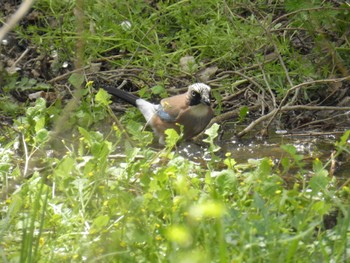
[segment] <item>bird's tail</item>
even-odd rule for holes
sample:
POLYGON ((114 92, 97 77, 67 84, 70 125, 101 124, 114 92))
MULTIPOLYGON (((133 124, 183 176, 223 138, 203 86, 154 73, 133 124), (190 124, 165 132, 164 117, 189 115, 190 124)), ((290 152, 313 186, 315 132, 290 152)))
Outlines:
POLYGON ((127 102, 135 106, 137 106, 136 104, 136 100, 140 98, 136 96, 131 93, 125 91, 117 88, 107 87, 103 87, 107 92, 117 97, 122 99, 127 102))

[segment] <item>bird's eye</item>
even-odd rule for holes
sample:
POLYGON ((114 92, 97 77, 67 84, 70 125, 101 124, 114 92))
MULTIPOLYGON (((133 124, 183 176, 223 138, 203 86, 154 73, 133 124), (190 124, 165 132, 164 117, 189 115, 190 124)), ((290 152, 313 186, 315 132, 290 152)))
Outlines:
POLYGON ((191 95, 192 97, 196 97, 197 96, 197 92, 193 91, 192 90, 191 95))

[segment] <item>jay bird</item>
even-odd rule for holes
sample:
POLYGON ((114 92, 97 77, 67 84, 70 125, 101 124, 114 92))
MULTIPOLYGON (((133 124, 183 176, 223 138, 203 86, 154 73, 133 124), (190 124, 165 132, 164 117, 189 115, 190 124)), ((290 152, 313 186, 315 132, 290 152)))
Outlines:
POLYGON ((171 128, 175 129, 179 133, 181 124, 183 127, 183 139, 189 139, 197 135, 205 129, 214 115, 214 113, 210 105, 210 99, 211 89, 208 85, 201 83, 196 83, 189 86, 186 93, 162 99, 159 104, 153 104, 128 92, 116 88, 104 87, 107 92, 126 101, 139 109, 145 118, 147 123, 154 131, 155 135, 159 137, 159 143, 165 145, 165 130, 171 128))

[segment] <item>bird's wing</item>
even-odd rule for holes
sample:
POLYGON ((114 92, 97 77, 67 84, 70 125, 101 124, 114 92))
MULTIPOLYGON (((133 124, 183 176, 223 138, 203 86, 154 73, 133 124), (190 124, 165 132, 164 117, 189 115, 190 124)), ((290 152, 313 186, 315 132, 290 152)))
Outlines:
POLYGON ((169 122, 176 122, 176 121, 181 114, 189 108, 189 105, 188 100, 186 94, 180 94, 182 95, 178 95, 161 100, 160 104, 157 111, 158 116, 164 121, 169 122))
POLYGON ((177 116, 171 115, 169 114, 171 113, 166 112, 163 107, 162 105, 158 105, 157 111, 157 115, 158 115, 160 119, 166 122, 175 122, 177 116))

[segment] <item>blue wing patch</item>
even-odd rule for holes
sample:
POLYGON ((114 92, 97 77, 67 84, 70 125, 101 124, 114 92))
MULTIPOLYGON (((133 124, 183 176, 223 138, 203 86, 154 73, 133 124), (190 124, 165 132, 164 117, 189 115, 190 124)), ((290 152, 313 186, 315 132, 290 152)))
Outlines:
POLYGON ((176 117, 171 116, 169 113, 165 112, 162 106, 160 105, 158 105, 157 110, 156 109, 157 114, 163 121, 170 122, 174 122, 176 119, 176 117))

